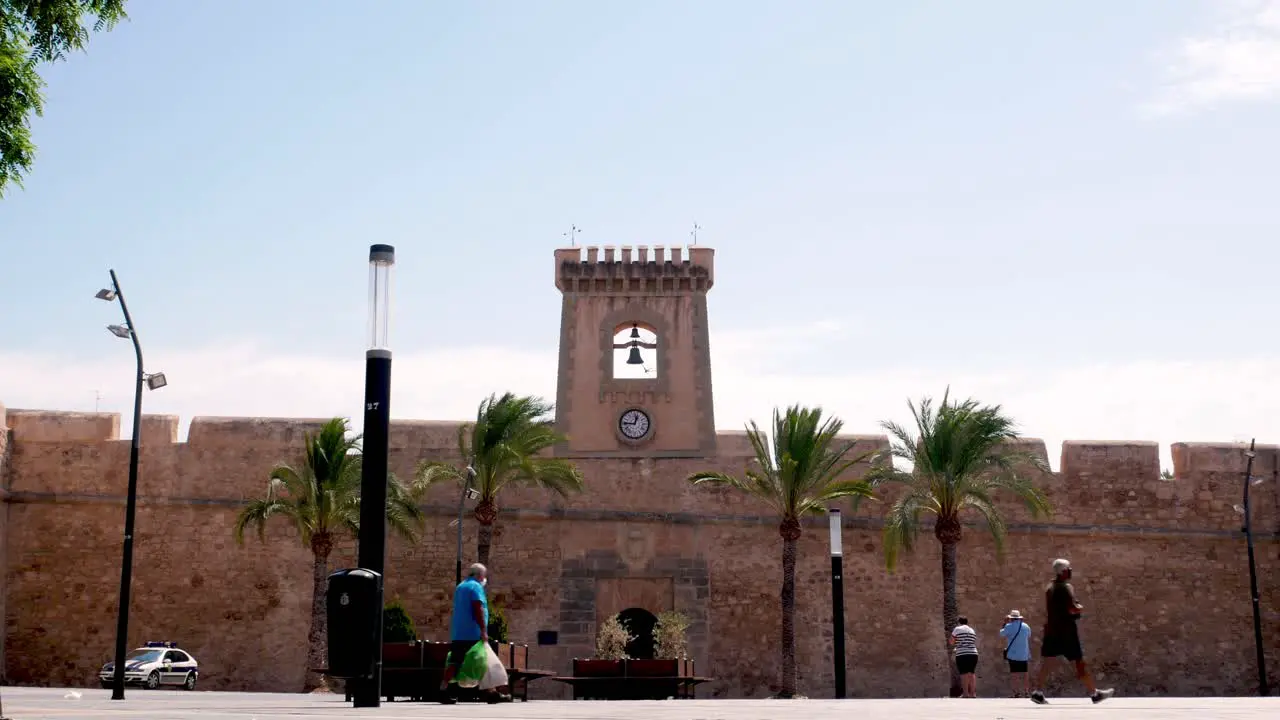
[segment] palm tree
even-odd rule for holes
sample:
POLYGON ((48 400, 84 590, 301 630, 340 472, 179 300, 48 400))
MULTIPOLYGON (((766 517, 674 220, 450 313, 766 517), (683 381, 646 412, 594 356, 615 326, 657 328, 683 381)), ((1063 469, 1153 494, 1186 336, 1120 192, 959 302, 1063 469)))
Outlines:
POLYGON ((774 409, 772 441, 753 421, 747 426, 747 434, 754 451, 753 465, 739 477, 713 471, 694 473, 687 479, 695 485, 703 483, 730 487, 763 500, 780 516, 779 532, 783 539, 781 600, 782 620, 781 646, 782 676, 779 697, 790 698, 797 694, 795 646, 795 573, 798 539, 801 535, 801 519, 804 515, 825 513, 832 501, 847 497, 868 497, 872 495, 871 487, 863 481, 840 478, 850 467, 869 458, 871 452, 847 459, 854 445, 836 440, 844 422, 834 416, 823 421, 821 408, 805 408, 798 406, 789 407, 783 415, 774 409))
POLYGON ((992 494, 1002 490, 1023 501, 1035 517, 1050 511, 1045 497, 1024 472, 1049 472, 1042 458, 1012 446, 1010 442, 1019 438, 1013 421, 996 406, 980 406, 976 401, 950 402, 948 389, 937 409, 926 396, 917 407, 908 401, 916 426, 916 434, 893 422, 881 423, 891 436, 891 445, 866 478, 873 486, 895 483, 904 486, 904 492, 887 510, 883 534, 884 555, 888 569, 893 572, 900 551, 911 551, 924 513, 933 514, 933 531, 942 548, 944 646, 950 667, 952 697, 960 694, 959 676, 946 641, 957 622, 957 547, 962 535, 962 513, 972 511, 982 518, 995 544, 998 560, 1002 562, 1006 524, 992 494), (910 472, 893 467, 892 460, 896 458, 911 464, 910 472))
MULTIPOLYGON (((583 489, 583 477, 579 470, 569 461, 545 456, 545 452, 564 440, 564 436, 556 432, 552 416, 553 406, 534 396, 517 396, 507 391, 500 397, 491 395, 480 403, 475 422, 466 424, 459 429, 458 442, 460 457, 469 460, 474 473, 474 489, 479 495, 474 514, 479 524, 477 555, 479 563, 489 566, 493 526, 499 511, 497 499, 502 490, 513 483, 545 488, 563 497, 583 489)), ((424 488, 442 482, 467 482, 467 471, 444 462, 424 461, 417 468, 415 486, 424 488)))
MULTIPOLYGON (((325 666, 327 623, 325 604, 329 556, 334 546, 335 538, 344 533, 358 537, 360 512, 361 462, 359 436, 349 437, 346 418, 334 418, 324 424, 317 435, 306 434, 304 442, 304 464, 299 468, 280 463, 270 471, 265 497, 250 501, 238 516, 232 529, 236 542, 243 545, 246 528, 256 526, 260 540, 264 540, 267 520, 280 515, 294 525, 301 541, 313 553, 313 591, 304 692, 322 686, 324 680, 310 670, 325 666)), ((387 520, 390 527, 407 538, 413 539, 415 526, 421 526, 422 514, 416 505, 413 491, 390 475, 388 479, 387 520)))

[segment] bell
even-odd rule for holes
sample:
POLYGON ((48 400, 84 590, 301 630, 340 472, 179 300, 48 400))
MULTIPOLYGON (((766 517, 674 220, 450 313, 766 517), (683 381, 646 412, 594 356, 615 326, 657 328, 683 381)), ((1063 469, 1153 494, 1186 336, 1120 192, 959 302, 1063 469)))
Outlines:
POLYGON ((643 360, 638 346, 633 345, 630 350, 630 353, 626 364, 633 365, 643 365, 643 360))
POLYGON ((630 334, 630 338, 634 340, 635 339, 639 339, 640 335, 638 329, 638 324, 634 324, 630 334))

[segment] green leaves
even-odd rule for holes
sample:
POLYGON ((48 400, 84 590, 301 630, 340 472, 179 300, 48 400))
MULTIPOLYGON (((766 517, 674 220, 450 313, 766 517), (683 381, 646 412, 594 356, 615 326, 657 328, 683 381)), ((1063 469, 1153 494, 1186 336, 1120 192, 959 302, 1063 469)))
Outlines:
MULTIPOLYGON (((573 464, 565 460, 546 456, 547 452, 565 439, 555 430, 552 405, 535 396, 517 396, 507 391, 502 396, 492 395, 480 403, 475 422, 460 427, 458 439, 460 457, 469 459, 476 473, 474 489, 480 494, 479 502, 493 502, 504 487, 512 483, 534 485, 563 496, 583 490, 584 484, 582 474, 573 464)), ((427 461, 420 464, 415 474, 415 483, 423 487, 442 482, 465 482, 465 471, 444 463, 427 461)))
POLYGON ((997 406, 983 406, 971 399, 952 403, 947 392, 938 406, 925 397, 918 406, 909 402, 916 428, 914 433, 893 422, 881 423, 891 436, 891 447, 866 479, 875 487, 888 484, 906 485, 906 493, 890 507, 885 519, 884 540, 886 565, 893 570, 900 550, 909 552, 923 512, 933 514, 937 525, 957 524, 962 513, 970 510, 983 519, 996 545, 998 557, 1002 557, 1006 525, 992 494, 1002 490, 1021 500, 1035 516, 1051 512, 1047 500, 1031 478, 1050 471, 1042 458, 1018 448, 1015 443, 1019 436, 1012 420, 997 406), (895 458, 911 464, 910 472, 891 466, 895 458))
POLYGON ((128 17, 124 11, 125 0, 0 0, 0 199, 9 184, 21 185, 22 176, 31 170, 35 149, 30 130, 30 118, 43 114, 43 81, 36 70, 39 63, 64 60, 67 52, 82 50, 90 37, 86 22, 92 18, 92 31, 110 30, 119 21, 128 17))
MULTIPOLYGON (((359 531, 360 501, 362 463, 359 436, 349 436, 348 421, 343 418, 334 418, 323 425, 318 434, 306 436, 304 443, 304 464, 298 468, 285 464, 278 465, 270 471, 265 497, 252 501, 238 516, 232 530, 237 543, 243 543, 245 531, 251 526, 256 527, 260 539, 265 539, 265 523, 276 514, 287 518, 295 527, 304 546, 310 546, 312 537, 318 535, 330 536, 343 531, 356 537, 359 531)), ((406 486, 393 475, 388 477, 387 510, 388 526, 411 540, 424 517, 417 506, 415 488, 406 486)))
POLYGON ((841 478, 853 465, 871 458, 871 452, 850 458, 854 443, 836 440, 844 423, 834 416, 823 420, 821 408, 806 408, 796 405, 783 412, 774 411, 772 438, 751 421, 747 428, 747 435, 755 454, 754 465, 739 476, 710 471, 692 473, 688 478, 690 483, 728 486, 763 500, 785 520, 796 519, 805 514, 825 513, 832 502, 846 497, 871 497, 872 489, 866 482, 841 478))

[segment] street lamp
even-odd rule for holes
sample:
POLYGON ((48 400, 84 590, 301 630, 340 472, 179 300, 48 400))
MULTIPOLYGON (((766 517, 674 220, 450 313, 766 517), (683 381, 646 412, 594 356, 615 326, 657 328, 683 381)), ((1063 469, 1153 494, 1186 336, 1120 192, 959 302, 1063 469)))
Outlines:
POLYGON ((394 246, 374 243, 369 250, 369 347, 366 354, 365 404, 358 559, 360 568, 376 573, 379 579, 376 601, 378 618, 371 676, 358 683, 352 694, 353 707, 379 707, 381 698, 382 648, 383 623, 382 618, 386 537, 386 507, 388 472, 389 409, 392 354, 389 345, 389 324, 391 273, 395 260, 394 246))
POLYGON ((480 494, 472 488, 476 477, 476 472, 473 466, 469 464, 464 471, 466 476, 463 490, 459 502, 457 523, 457 552, 455 585, 460 584, 462 580, 462 553, 463 531, 463 513, 466 499, 476 499, 480 494))
POLYGON ((123 548, 115 655, 113 669, 112 700, 123 700, 125 685, 125 662, 130 601, 133 554, 133 541, 136 511, 142 396, 144 383, 153 391, 168 384, 163 373, 148 375, 143 370, 143 357, 138 337, 114 270, 110 270, 112 288, 99 290, 94 297, 108 302, 118 301, 124 317, 124 325, 108 325, 108 330, 117 337, 131 340, 135 350, 136 360, 136 380, 123 548))
POLYGON ((1269 696, 1269 691, 1265 661, 1258 586, 1257 586, 1255 557, 1251 525, 1250 498, 1250 487, 1261 483, 1265 478, 1251 476, 1255 457, 1256 438, 1251 443, 1246 455, 1248 460, 1243 485, 1243 504, 1232 507, 1245 518, 1243 530, 1246 539, 1248 560, 1256 658, 1260 696, 1269 696))
POLYGON ((830 524, 830 548, 832 568, 832 596, 833 652, 835 679, 835 698, 840 699, 846 698, 846 670, 844 616, 844 598, 842 568, 842 517, 839 509, 831 509, 829 514, 830 524))

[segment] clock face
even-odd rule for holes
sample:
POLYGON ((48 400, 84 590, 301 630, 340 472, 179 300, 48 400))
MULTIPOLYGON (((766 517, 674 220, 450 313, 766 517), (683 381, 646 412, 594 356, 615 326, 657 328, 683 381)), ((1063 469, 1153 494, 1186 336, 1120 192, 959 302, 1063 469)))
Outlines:
POLYGON ((624 412, 619 419, 619 430, 624 437, 633 440, 638 440, 643 438, 649 433, 651 425, 649 416, 644 411, 637 409, 631 409, 624 412))

